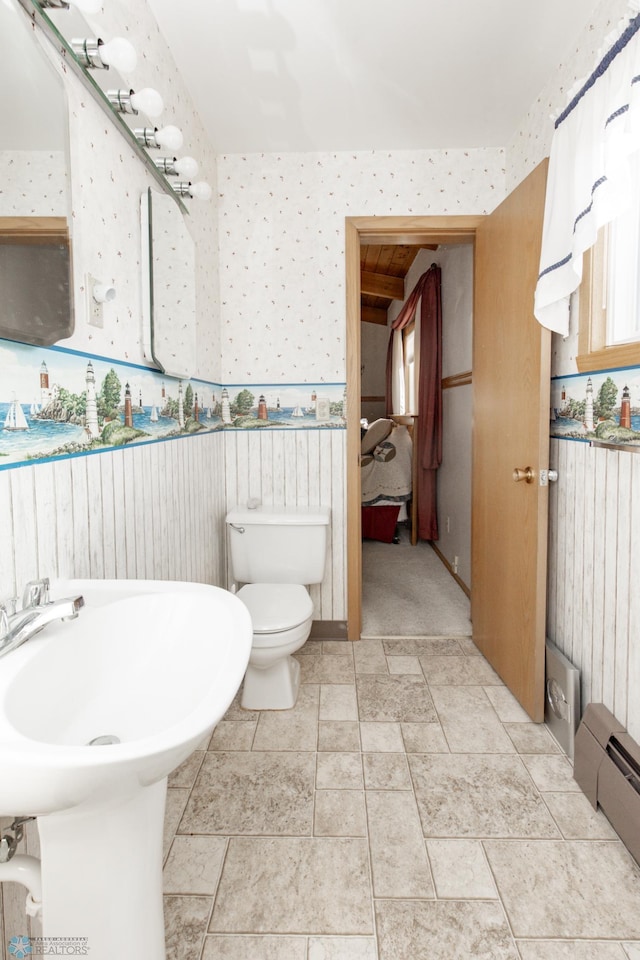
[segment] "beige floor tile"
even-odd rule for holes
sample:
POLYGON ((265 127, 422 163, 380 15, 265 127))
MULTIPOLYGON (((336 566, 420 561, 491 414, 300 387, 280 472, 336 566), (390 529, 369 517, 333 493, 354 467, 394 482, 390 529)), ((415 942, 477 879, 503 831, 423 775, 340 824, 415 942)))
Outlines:
POLYGON ((219 837, 175 836, 163 874, 164 893, 188 895, 215 895, 227 844, 226 838, 219 837))
POLYGON ((504 723, 506 730, 519 753, 524 754, 560 754, 560 748, 544 724, 522 722, 504 723))
POLYGON ((438 899, 494 899, 498 896, 481 843, 473 840, 428 840, 426 844, 438 899))
POLYGON ((501 905, 496 902, 468 901, 388 901, 377 901, 375 905, 379 948, 379 960, 467 960, 519 960, 501 905))
POLYGON ((393 656, 387 656, 387 661, 389 673, 393 675, 413 674, 422 676, 422 670, 418 656, 407 656, 395 655, 393 656))
POLYGON ((360 725, 360 731, 362 750, 369 752, 404 752, 404 744, 399 722, 375 722, 363 721, 360 725))
POLYGON ((550 756, 532 756, 522 756, 523 761, 536 785, 541 792, 580 792, 580 788, 573 777, 573 769, 571 763, 564 755, 550 756))
POLYGON ((358 712, 355 683, 348 684, 322 684, 320 688, 320 709, 319 716, 320 720, 347 721, 358 721, 358 712))
POLYGON ((240 702, 242 691, 242 685, 222 720, 253 721, 257 721, 260 715, 259 711, 246 710, 241 707, 240 702))
POLYGON ((300 752, 237 752, 231 753, 209 752, 206 756, 196 783, 193 789, 179 828, 180 833, 223 835, 239 834, 256 835, 310 835, 312 826, 315 754, 300 752))
POLYGON ((523 938, 608 939, 637 939, 640 935, 640 871, 621 844, 604 841, 509 841, 490 840, 485 842, 486 853, 515 936, 523 938))
POLYGON ((335 654, 321 655, 310 654, 300 658, 301 672, 301 683, 346 683, 353 682, 354 676, 354 666, 350 657, 335 654))
POLYGON ((383 647, 383 642, 380 640, 362 640, 354 644, 354 662, 356 675, 379 674, 387 675, 388 671, 387 662, 383 647))
POLYGON ((337 935, 373 935, 373 926, 368 849, 365 839, 303 838, 231 838, 210 926, 210 932, 244 932, 282 934, 337 935))
POLYGON ((408 759, 425 837, 432 838, 512 837, 551 838, 560 835, 555 823, 517 755, 408 754, 408 759))
POLYGON ((463 653, 468 656, 482 656, 481 652, 475 644, 471 637, 458 637, 457 641, 463 653))
POLYGON ((497 686, 489 685, 485 687, 485 693, 492 704, 500 720, 504 722, 531 722, 530 718, 526 712, 521 706, 511 692, 505 686, 497 686))
POLYGON ((358 721, 320 721, 318 727, 318 750, 332 752, 360 752, 360 730, 358 721))
POLYGON ((460 655, 461 648, 457 640, 449 638, 403 638, 399 639, 383 640, 383 647, 386 654, 392 656, 404 655, 409 656, 427 656, 460 655))
POLYGON ((620 944, 603 941, 566 941, 554 940, 550 941, 532 940, 528 941, 520 940, 518 946, 522 960, 628 960, 620 944))
POLYGON ((317 746, 317 736, 319 689, 318 685, 301 685, 295 706, 288 710, 275 710, 263 711, 258 722, 252 749, 256 751, 270 750, 293 751, 315 751, 317 746))
POLYGON ((168 782, 169 787, 186 788, 191 788, 195 781, 205 755, 204 751, 195 751, 177 768, 169 775, 168 782))
POLYGON ((369 790, 411 790, 411 780, 405 753, 363 753, 363 762, 365 787, 369 790))
POLYGON ((400 723, 406 752, 415 753, 449 753, 449 748, 440 723, 400 723))
POLYGON ((426 680, 430 686, 439 685, 502 685, 501 680, 486 660, 482 657, 470 657, 462 655, 460 656, 421 656, 420 661, 426 680))
POLYGON ((362 760, 360 753, 331 753, 327 752, 317 754, 316 789, 329 789, 342 790, 363 788, 362 760))
POLYGON ((603 813, 599 810, 595 811, 583 793, 562 793, 544 793, 544 799, 562 834, 567 839, 617 839, 616 833, 603 813))
POLYGON ((428 859, 422 838, 420 823, 414 797, 411 792, 371 791, 366 794, 367 816, 373 880, 374 896, 384 898, 431 898, 435 896, 428 859))
POLYGON ((626 955, 630 960, 640 960, 640 943, 625 942, 622 945, 626 955))
POLYGON ((165 932, 166 938, 166 960, 191 960, 195 957, 199 957, 202 949, 207 925, 212 910, 212 899, 200 897, 181 897, 169 895, 164 897, 165 932))
POLYGON ((205 944, 201 960, 307 960, 307 937, 290 937, 239 935, 230 936, 210 934, 205 937, 205 944))
POLYGON ((325 654, 344 655, 353 658, 353 642, 346 640, 326 640, 322 642, 322 653, 325 654))
POLYGON ((515 747, 498 719, 481 686, 436 686, 431 688, 431 694, 450 750, 455 753, 515 753, 515 747))
POLYGON ((358 676, 356 681, 360 721, 384 721, 433 722, 438 719, 431 695, 423 678, 411 675, 399 676, 364 675, 358 676))
POLYGON ((343 938, 309 937, 308 960, 377 960, 377 953, 375 938, 363 938, 357 937, 343 938))
POLYGON ((355 790, 317 790, 315 798, 314 825, 314 836, 349 837, 363 837, 367 836, 365 810, 364 791, 355 790))
POLYGON ((218 751, 235 750, 251 750, 257 725, 257 721, 253 721, 221 721, 214 730, 209 745, 209 749, 218 751))
POLYGON ((323 651, 323 640, 307 640, 303 646, 296 652, 296 656, 301 655, 308 655, 312 654, 317 655, 321 655, 323 651))
POLYGON ((167 856, 174 836, 176 832, 188 800, 190 792, 189 788, 172 788, 167 791, 165 810, 163 845, 163 859, 167 856))

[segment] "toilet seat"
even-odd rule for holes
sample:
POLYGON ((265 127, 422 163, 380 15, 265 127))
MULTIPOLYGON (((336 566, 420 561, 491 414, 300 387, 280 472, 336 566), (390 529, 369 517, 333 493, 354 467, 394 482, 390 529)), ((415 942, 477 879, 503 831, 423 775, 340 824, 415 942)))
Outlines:
POLYGON ((248 609, 252 620, 254 637, 253 647, 261 646, 276 645, 280 642, 278 635, 292 631, 309 621, 313 614, 313 603, 309 594, 304 586, 297 584, 247 584, 240 589, 237 595, 248 609))

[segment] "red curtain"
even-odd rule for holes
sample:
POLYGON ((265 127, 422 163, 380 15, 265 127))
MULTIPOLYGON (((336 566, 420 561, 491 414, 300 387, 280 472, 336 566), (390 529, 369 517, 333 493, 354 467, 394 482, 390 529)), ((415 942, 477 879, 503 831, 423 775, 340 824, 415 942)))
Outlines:
POLYGON ((392 368, 393 331, 404 328, 413 321, 420 301, 420 354, 417 435, 418 463, 418 534, 421 539, 438 540, 437 511, 437 471, 442 459, 442 328, 441 269, 434 263, 420 278, 393 324, 388 347, 386 374, 386 392, 387 414, 393 413, 391 392, 392 368))

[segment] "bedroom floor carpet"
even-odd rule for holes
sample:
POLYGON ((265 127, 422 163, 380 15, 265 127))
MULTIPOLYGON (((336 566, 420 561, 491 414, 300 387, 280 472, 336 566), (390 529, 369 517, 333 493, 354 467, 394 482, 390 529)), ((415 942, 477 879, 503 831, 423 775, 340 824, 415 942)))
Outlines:
POLYGON ((427 542, 421 542, 412 547, 404 530, 399 545, 367 540, 363 542, 363 590, 362 601, 363 617, 362 638, 471 636, 470 601, 427 542))

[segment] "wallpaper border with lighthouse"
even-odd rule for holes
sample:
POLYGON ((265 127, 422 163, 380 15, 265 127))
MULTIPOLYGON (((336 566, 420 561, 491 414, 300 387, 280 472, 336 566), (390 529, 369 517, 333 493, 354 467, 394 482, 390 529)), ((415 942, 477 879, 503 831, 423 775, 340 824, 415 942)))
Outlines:
POLYGON ((226 385, 195 379, 178 379, 164 375, 155 369, 59 347, 43 348, 0 339, 0 470, 54 459, 104 452, 119 447, 186 438, 227 430, 284 429, 344 429, 346 425, 345 383, 226 385))
POLYGON ((552 377, 551 385, 551 405, 550 434, 552 438, 584 442, 599 441, 624 447, 640 447, 640 365, 552 377))

